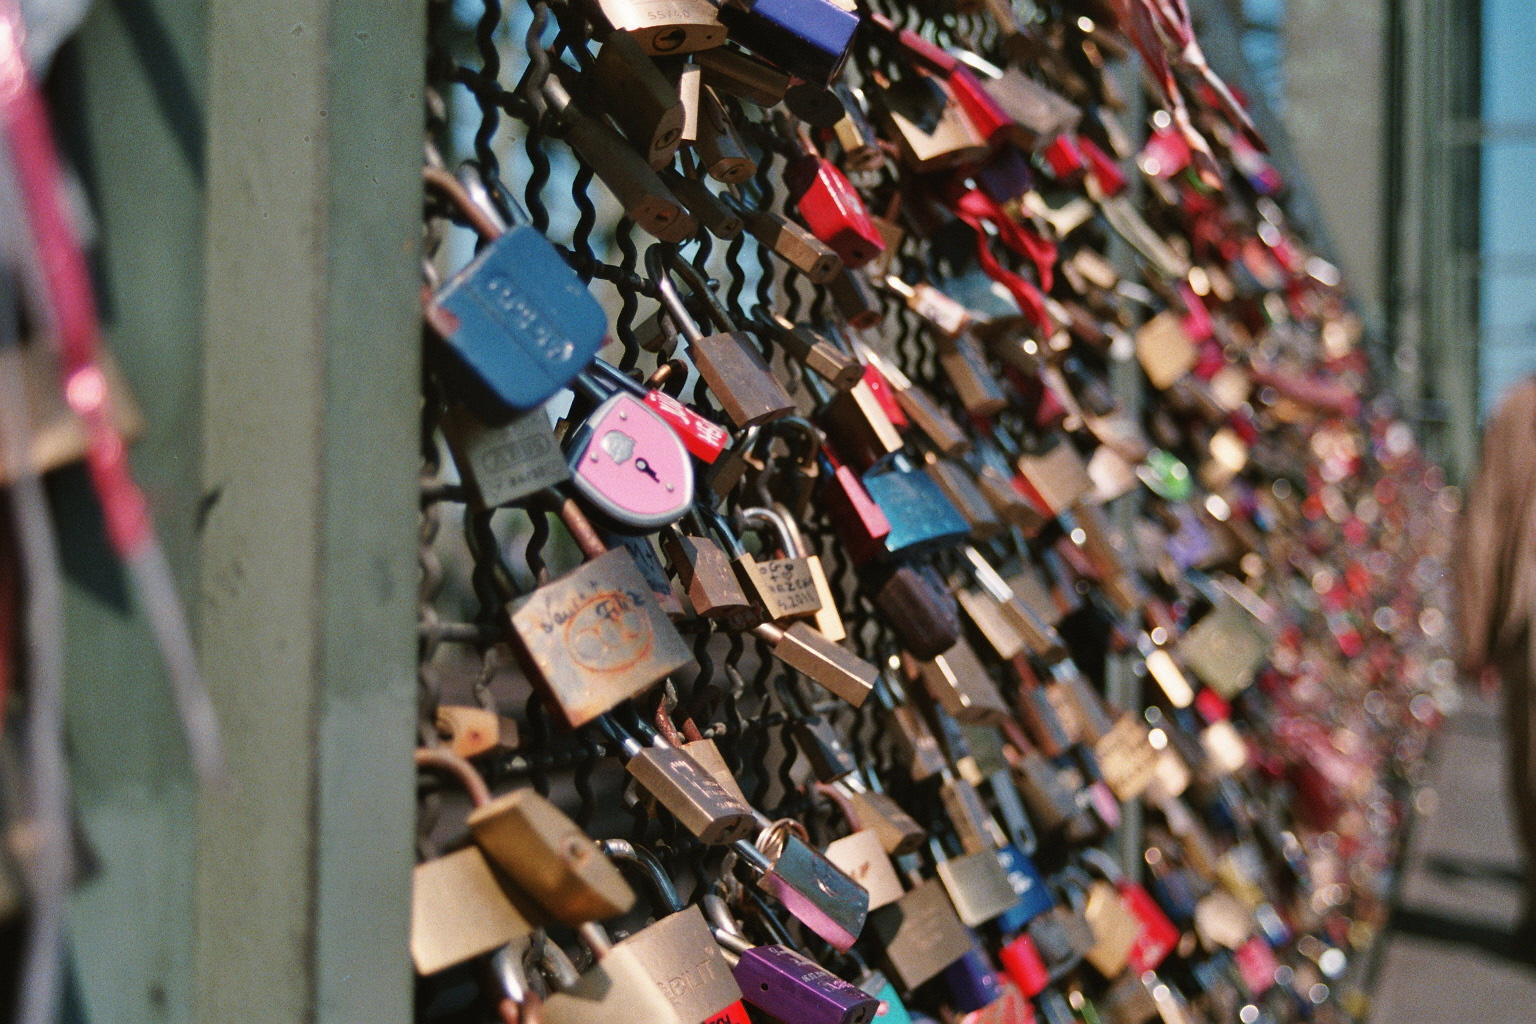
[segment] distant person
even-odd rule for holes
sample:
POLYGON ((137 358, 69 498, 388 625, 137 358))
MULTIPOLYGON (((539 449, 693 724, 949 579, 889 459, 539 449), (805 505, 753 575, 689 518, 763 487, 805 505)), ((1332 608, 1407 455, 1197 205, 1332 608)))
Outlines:
POLYGON ((1512 948, 1525 958, 1536 958, 1536 704, 1531 691, 1536 682, 1536 377, 1510 388, 1486 423, 1479 472, 1468 490, 1462 514, 1456 571, 1461 648, 1459 665, 1468 676, 1488 687, 1502 683, 1509 759, 1509 785, 1517 840, 1524 859, 1525 895, 1512 948))

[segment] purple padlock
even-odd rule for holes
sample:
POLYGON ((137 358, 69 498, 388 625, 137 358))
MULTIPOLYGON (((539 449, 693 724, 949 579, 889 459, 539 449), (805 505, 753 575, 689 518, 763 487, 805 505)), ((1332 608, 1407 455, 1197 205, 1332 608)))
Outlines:
POLYGON ((880 1000, 828 971, 809 959, 781 945, 764 945, 743 950, 732 972, 745 1000, 779 1020, 803 1024, 869 1024, 881 1006, 880 1000))

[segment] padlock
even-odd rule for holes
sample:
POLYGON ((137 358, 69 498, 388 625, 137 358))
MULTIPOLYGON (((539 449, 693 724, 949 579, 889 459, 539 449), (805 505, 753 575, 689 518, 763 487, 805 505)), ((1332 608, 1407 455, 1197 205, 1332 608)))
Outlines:
POLYGON ((1141 922, 1111 882, 1099 879, 1090 886, 1083 912, 1095 935, 1095 944, 1085 953, 1085 958, 1106 978, 1112 980, 1125 970, 1130 953, 1141 933, 1141 922))
POLYGON ((910 990, 935 977, 970 950, 972 941, 971 935, 959 918, 942 883, 937 879, 930 878, 919 882, 894 903, 871 914, 869 924, 889 968, 903 989, 910 990))
POLYGON ((904 890, 886 851, 880 835, 875 829, 861 825, 857 812, 848 794, 824 781, 814 784, 815 791, 830 798, 843 814, 852 833, 832 841, 823 852, 830 861, 868 892, 870 913, 899 899, 904 890))
POLYGON ((731 628, 746 628, 758 621, 757 613, 738 580, 728 557, 718 544, 708 537, 690 536, 675 530, 670 530, 662 535, 662 545, 687 595, 695 613, 704 618, 721 620, 731 628))
POLYGON ((972 540, 983 542, 996 538, 1006 532, 1007 527, 981 491, 974 477, 959 463, 929 453, 924 470, 960 513, 969 526, 969 535, 972 540))
POLYGON ((618 871, 587 834, 550 801, 526 787, 498 796, 473 808, 467 819, 478 847, 525 892, 540 903, 552 918, 568 925, 605 920, 629 911, 635 896, 618 871))
POLYGON ((893 275, 887 275, 883 282, 886 287, 901 296, 906 305, 943 341, 960 337, 975 320, 975 316, 967 307, 930 284, 920 281, 913 285, 893 275))
POLYGON ((1082 117, 1082 110, 1059 94, 1031 79, 1017 66, 1000 69, 969 52, 960 52, 956 57, 964 66, 975 73, 975 80, 986 94, 1003 112, 1010 122, 1008 138, 1024 150, 1037 150, 1049 144, 1058 135, 1075 132, 1082 117))
POLYGON ((1063 898, 1049 911, 1034 918, 1027 927, 1030 937, 1054 978, 1059 977, 1078 963, 1095 944, 1096 939, 1082 909, 1086 898, 1080 886, 1064 882, 1059 874, 1048 879, 1048 884, 1063 898))
POLYGON ((774 657, 810 678, 853 706, 859 708, 872 690, 879 673, 875 667, 827 638, 807 623, 797 621, 784 628, 764 621, 751 631, 770 645, 774 657))
POLYGON ((886 853, 891 856, 898 856, 913 852, 921 847, 927 840, 926 830, 892 798, 882 791, 867 787, 856 774, 843 780, 838 784, 849 800, 860 829, 873 829, 879 836, 886 853))
POLYGON ((789 356, 822 379, 836 391, 847 391, 863 378, 864 368, 857 360, 843 351, 827 336, 817 331, 807 324, 795 324, 782 317, 758 308, 758 322, 770 330, 775 340, 789 356))
POLYGON ((969 1014, 988 1006, 997 1001, 1003 994, 997 971, 980 942, 973 935, 970 949, 959 959, 945 968, 943 975, 949 994, 950 1003, 956 1011, 969 1014))
POLYGON ((968 722, 997 723, 1012 716, 1013 712, 1005 702, 975 651, 963 637, 959 637, 945 652, 921 664, 921 678, 928 693, 954 718, 968 722))
POLYGON ((960 606, 977 631, 986 641, 996 655, 1005 660, 1013 658, 1025 650, 1025 641, 1004 616, 1001 604, 992 596, 980 588, 967 588, 956 585, 952 589, 960 606))
POLYGON ((790 161, 784 170, 784 181, 796 210, 814 235, 832 249, 847 268, 858 269, 885 252, 885 244, 859 194, 840 170, 818 152, 808 133, 801 127, 791 132, 802 154, 790 161))
POLYGON ((758 495, 767 494, 775 508, 781 510, 797 548, 805 548, 795 521, 809 518, 811 501, 821 472, 819 455, 826 434, 801 416, 791 416, 775 422, 760 430, 746 479, 747 488, 758 495), (782 442, 784 450, 780 455, 778 442, 782 442))
POLYGON ((935 862, 935 871, 949 896, 961 921, 969 926, 979 925, 998 917, 1016 904, 1017 900, 1013 888, 993 848, 949 858, 936 836, 929 840, 929 848, 935 862))
POLYGON ((962 334, 940 344, 938 361, 966 412, 974 417, 992 417, 1008 407, 1008 399, 990 368, 979 344, 967 334, 962 334))
POLYGON ((942 409, 929 394, 915 384, 894 364, 866 345, 859 345, 859 352, 877 371, 889 387, 894 399, 913 425, 923 432, 940 457, 947 459, 958 457, 970 449, 971 440, 949 414, 942 409))
POLYGON ((913 781, 922 781, 938 775, 945 767, 944 754, 919 710, 908 704, 899 704, 891 708, 891 718, 896 730, 898 747, 913 781))
POLYGON ((1126 909, 1135 917, 1138 925, 1136 935, 1126 954, 1126 962, 1135 976, 1157 969, 1178 944, 1180 932, 1142 885, 1126 877, 1114 859, 1099 849, 1082 850, 1080 858, 1088 870, 1097 872, 1108 884, 1114 885, 1126 909))
POLYGON ((550 111, 557 133, 590 167, 640 228, 660 240, 677 242, 690 237, 696 232, 698 224, 661 180, 646 158, 604 121, 586 112, 575 102, 557 76, 551 74, 542 85, 541 99, 550 111))
POLYGON ((775 63, 796 77, 816 85, 827 86, 838 76, 848 55, 859 20, 857 14, 829 0, 733 0, 720 6, 719 15, 733 41, 775 63))
POLYGON ((970 529, 959 512, 933 481, 898 454, 885 466, 876 466, 863 475, 862 482, 869 495, 880 507, 891 527, 891 532, 885 537, 885 550, 892 555, 911 556, 958 544, 967 536, 970 529))
POLYGON ((774 508, 787 527, 787 533, 792 544, 794 557, 805 559, 813 577, 820 607, 811 620, 818 632, 833 643, 841 643, 847 635, 837 604, 837 598, 826 575, 820 556, 811 551, 791 512, 781 504, 775 503, 774 508))
POLYGON ((756 845, 739 840, 732 848, 757 875, 755 882, 758 888, 771 895, 804 925, 835 948, 846 951, 856 940, 868 916, 869 894, 794 831, 803 827, 791 819, 781 819, 761 831, 756 845))
POLYGON ((760 107, 767 108, 774 107, 785 99, 792 80, 789 74, 744 52, 726 47, 719 47, 699 53, 695 58, 701 69, 703 83, 719 91, 760 107))
POLYGON ((750 207, 739 201, 732 206, 742 218, 747 230, 765 247, 806 277, 807 281, 814 285, 826 284, 844 270, 842 261, 833 250, 805 228, 774 211, 750 207))
POLYGON ((680 258, 674 248, 654 245, 646 253, 646 267, 658 290, 664 307, 683 333, 689 347, 689 354, 701 376, 737 426, 744 427, 791 415, 795 410, 794 402, 768 368, 759 352, 747 337, 736 330, 693 266, 680 258), (669 271, 683 274, 694 289, 694 297, 703 303, 719 332, 705 337, 687 311, 670 278, 669 271))
POLYGON ((877 74, 873 96, 879 117, 884 122, 889 137, 896 142, 904 163, 918 172, 945 170, 981 160, 987 154, 987 144, 970 121, 942 79, 919 68, 910 68, 896 82, 884 81, 877 74))
POLYGON ((997 926, 1005 934, 1016 933, 1025 928, 1030 920, 1054 906, 1054 901, 1041 873, 1030 857, 1011 843, 998 848, 997 854, 1015 894, 1016 903, 997 919, 997 926))
POLYGON ((1217 586, 1212 608, 1185 631, 1176 648, 1183 662, 1222 698, 1229 700, 1251 683, 1255 672, 1268 657, 1274 646, 1274 639, 1263 621, 1259 599, 1247 588, 1233 581, 1223 580, 1217 586))
POLYGON ((740 957, 733 970, 744 999, 776 1020, 788 1020, 808 1024, 870 1024, 879 1008, 879 1000, 795 951, 781 945, 754 946, 739 937, 717 932, 717 937, 740 957))
POLYGON ((612 523, 622 529, 649 532, 674 523, 694 505, 694 465, 680 437, 660 415, 629 391, 619 390, 607 397, 568 434, 563 447, 567 454, 574 489, 612 523))
POLYGON ((999 952, 999 961, 1010 979, 1025 995, 1033 997, 1043 990, 1051 982, 1051 972, 1026 931, 1016 936, 1004 944, 999 952))
POLYGON ((591 14, 614 29, 633 36, 648 54, 659 56, 680 55, 719 47, 725 40, 725 27, 719 23, 714 5, 705 0, 588 0, 586 6, 591 14))
POLYGON ((427 308, 427 320, 453 353, 457 376, 466 382, 472 396, 487 408, 532 410, 565 386, 595 356, 607 329, 606 316, 589 291, 543 235, 526 224, 496 233, 501 226, 476 205, 462 185, 445 173, 428 167, 426 181, 472 215, 492 242, 436 292, 427 308))
POLYGON ((546 996, 542 1008, 543 1019, 551 1024, 603 1024, 624 1017, 666 1024, 698 1024, 679 1016, 672 1001, 655 980, 643 950, 634 945, 612 944, 603 930, 593 922, 578 928, 578 935, 597 960, 573 985, 546 996))
POLYGON ((660 178, 687 210, 709 233, 722 240, 730 241, 740 236, 744 228, 744 223, 738 214, 727 206, 702 180, 686 176, 670 168, 664 168, 660 172, 660 178))
POLYGON ((855 466, 867 468, 879 460, 902 450, 904 443, 897 429, 872 390, 870 373, 867 369, 863 379, 849 390, 831 395, 817 414, 818 422, 822 425, 841 459, 855 466))
POLYGON ((492 752, 510 752, 518 747, 519 733, 516 720, 498 715, 494 710, 474 706, 439 704, 434 713, 434 727, 438 736, 449 750, 461 757, 470 759, 492 752))
POLYGON ((685 906, 665 870, 650 851, 625 841, 612 839, 602 841, 602 851, 621 865, 628 865, 644 879, 656 899, 657 920, 620 941, 614 948, 630 947, 646 967, 657 987, 666 995, 678 1017, 687 1024, 705 1024, 738 1007, 736 1014, 746 1015, 738 1006, 743 995, 734 978, 733 972, 698 906, 685 906))
POLYGON ((841 150, 841 161, 846 171, 853 172, 875 171, 883 166, 885 157, 878 135, 871 124, 861 91, 845 84, 836 84, 832 90, 839 99, 843 109, 842 115, 832 127, 833 134, 841 150))
POLYGON ((604 39, 592 64, 582 75, 582 96, 592 109, 600 109, 609 115, 655 170, 669 165, 683 140, 684 110, 678 88, 663 75, 635 37, 626 32, 613 32, 604 39))
POLYGON ((960 624, 957 603, 933 568, 919 563, 904 562, 894 565, 871 565, 860 572, 860 583, 895 636, 904 651, 919 659, 935 658, 951 648, 960 636, 960 624))
POLYGON ((777 536, 779 549, 785 553, 780 557, 768 557, 769 548, 757 557, 734 563, 743 587, 764 612, 767 619, 783 624, 789 620, 810 618, 821 609, 821 598, 809 560, 792 554, 796 549, 786 519, 775 510, 756 507, 738 510, 738 522, 744 531, 767 525, 777 536))
POLYGON ((1020 453, 1015 463, 1026 495, 1043 515, 1053 517, 1077 504, 1092 488, 1092 481, 1081 457, 1068 439, 1058 434, 1043 450, 1020 453))
MULTIPOLYGON (((751 834, 757 826, 757 816, 753 809, 727 790, 687 753, 652 735, 653 745, 643 744, 608 715, 597 721, 605 732, 618 743, 626 761, 626 770, 691 833, 708 846, 731 844, 751 834)), ((644 733, 643 724, 637 721, 631 724, 644 733)))
POLYGON ((723 105, 711 87, 704 85, 700 90, 697 136, 692 145, 702 167, 709 177, 729 185, 739 185, 751 179, 757 170, 757 165, 739 136, 723 105))
POLYGON ((1158 1005, 1143 977, 1143 972, 1133 971, 1124 974, 1100 995, 1099 1004, 1106 1024, 1145 1024, 1159 1014, 1158 1005))
MULTIPOLYGON (((429 975, 480 956, 530 934, 540 914, 537 906, 493 866, 478 846, 470 846, 416 865, 413 870, 410 945, 411 958, 418 974, 429 975)), ((464 760, 442 750, 419 750, 415 756, 419 766, 447 770, 464 784, 474 804, 484 804, 490 796, 479 773, 464 760)))
POLYGON ((863 330, 876 326, 884 318, 878 300, 865 275, 846 268, 825 285, 839 316, 853 329, 863 330))
POLYGON ((570 478, 569 468, 542 409, 531 409, 504 423, 493 425, 483 424, 462 406, 452 405, 444 414, 442 422, 443 433, 461 476, 475 491, 483 507, 490 509, 512 504, 546 487, 554 486, 570 478))
POLYGON ((507 610, 508 625, 533 682, 557 708, 569 726, 577 728, 692 661, 692 653, 662 610, 629 554, 622 549, 606 550, 572 499, 560 504, 560 514, 590 561, 541 588, 507 610))

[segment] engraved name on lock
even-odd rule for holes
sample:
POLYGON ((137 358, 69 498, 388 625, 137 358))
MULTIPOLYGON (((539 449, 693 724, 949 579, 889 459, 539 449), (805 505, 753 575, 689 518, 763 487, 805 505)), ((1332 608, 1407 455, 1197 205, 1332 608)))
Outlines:
POLYGON ((577 595, 570 604, 555 610, 542 627, 546 634, 559 633, 569 649, 572 659, 583 668, 595 672, 623 672, 650 654, 654 644, 654 636, 645 608, 643 595, 636 590, 603 588, 586 595, 577 595))
POLYGON ((788 559, 773 559, 756 563, 753 568, 760 589, 766 601, 776 613, 775 618, 812 614, 820 610, 822 605, 815 578, 803 563, 788 559))

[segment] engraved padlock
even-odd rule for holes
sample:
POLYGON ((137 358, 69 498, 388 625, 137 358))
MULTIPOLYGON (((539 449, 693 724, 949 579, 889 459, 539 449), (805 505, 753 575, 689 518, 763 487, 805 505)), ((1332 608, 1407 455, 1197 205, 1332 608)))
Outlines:
POLYGON ((881 76, 876 76, 875 105, 890 137, 896 142, 904 163, 914 170, 923 172, 943 170, 978 161, 986 155, 988 146, 955 99, 947 84, 939 77, 915 67, 907 69, 896 82, 881 81, 881 76))
POLYGON ((657 920, 618 942, 615 947, 631 946, 684 1024, 708 1024, 738 1004, 743 996, 730 967, 698 905, 685 906, 669 875, 650 851, 624 840, 612 839, 602 841, 602 851, 620 865, 631 868, 655 897, 657 920))
POLYGON ((520 656, 529 671, 530 679, 551 701, 572 728, 581 726, 693 661, 691 653, 625 549, 607 550, 571 498, 560 503, 560 513, 589 561, 534 592, 508 609, 506 617, 520 656))
POLYGON ((443 433, 461 476, 474 490, 485 509, 497 508, 517 502, 546 487, 557 485, 570 478, 570 471, 543 409, 531 409, 503 423, 484 424, 462 406, 452 405, 442 418, 443 433))
POLYGON ((698 272, 671 247, 656 245, 647 251, 646 265, 663 303, 688 342, 689 354, 701 376, 738 427, 754 425, 794 414, 796 406, 751 341, 734 327, 698 272), (688 280, 696 300, 702 302, 719 333, 705 336, 688 312, 669 275, 678 272, 688 280))
POLYGON ((586 6, 593 15, 616 30, 633 36, 647 53, 658 56, 679 55, 718 47, 725 41, 726 29, 719 23, 715 6, 706 0, 587 0, 586 6))
POLYGON ((708 846, 733 844, 751 834, 757 827, 757 813, 724 787, 689 754, 658 736, 636 717, 621 726, 612 716, 605 716, 598 721, 606 734, 618 744, 625 759, 626 770, 691 833, 708 846), (648 736, 650 744, 642 743, 632 732, 648 736))
POLYGON ((856 940, 868 916, 869 894, 802 837, 803 827, 791 819, 779 819, 759 833, 757 846, 741 840, 732 846, 738 855, 757 875, 755 884, 776 899, 803 924, 835 948, 846 951, 856 940))
POLYGON ((778 512, 769 508, 753 507, 738 511, 738 519, 743 530, 753 530, 766 525, 777 535, 781 557, 758 556, 749 564, 737 563, 743 571, 741 583, 758 602, 768 619, 783 624, 789 620, 812 618, 821 608, 821 595, 809 559, 795 555, 796 548, 785 518, 778 512))
POLYGON ((595 356, 607 329, 606 316, 588 290, 546 238, 531 226, 523 225, 507 229, 474 202, 460 182, 438 169, 426 168, 426 181, 466 211, 491 241, 465 268, 453 276, 433 297, 427 307, 427 320, 452 352, 456 378, 464 382, 471 397, 489 409, 531 410, 563 388, 595 356))
POLYGON ((542 1018, 550 1024, 602 1024, 627 1017, 664 1024, 698 1024, 679 1015, 667 994, 655 981, 642 950, 632 945, 612 944, 600 926, 588 922, 578 929, 578 935, 597 960, 573 984, 546 997, 542 1007, 542 1018))
POLYGON ((829 843, 824 852, 827 858, 868 892, 870 912, 899 900, 904 890, 878 832, 862 825, 847 793, 825 782, 814 783, 815 791, 829 798, 840 810, 852 832, 829 843))

